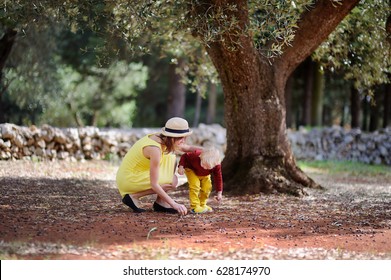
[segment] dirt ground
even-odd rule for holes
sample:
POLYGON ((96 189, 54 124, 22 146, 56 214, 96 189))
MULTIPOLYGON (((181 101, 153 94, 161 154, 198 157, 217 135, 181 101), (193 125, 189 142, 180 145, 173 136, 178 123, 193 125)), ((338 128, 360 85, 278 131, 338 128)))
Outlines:
MULTIPOLYGON (((372 177, 361 176, 333 175, 323 173, 319 170, 304 170, 325 187, 324 191, 306 189, 309 195, 301 198, 279 195, 260 195, 237 197, 225 196, 222 204, 218 205, 211 201, 214 212, 200 215, 189 214, 182 217, 171 214, 156 213, 151 211, 154 196, 143 200, 144 207, 150 210, 144 213, 136 214, 122 204, 115 183, 116 164, 103 161, 91 161, 82 163, 60 162, 0 161, 0 259, 199 259, 391 259, 391 175, 372 177)), ((188 191, 182 187, 171 195, 178 201, 188 206, 188 191)))

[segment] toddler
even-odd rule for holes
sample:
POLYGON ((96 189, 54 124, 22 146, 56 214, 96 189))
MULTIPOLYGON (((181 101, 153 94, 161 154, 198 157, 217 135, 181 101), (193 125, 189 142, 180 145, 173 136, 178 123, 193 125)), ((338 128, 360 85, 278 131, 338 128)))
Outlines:
POLYGON ((192 213, 204 213, 214 211, 211 207, 206 204, 208 198, 212 189, 211 173, 213 176, 213 181, 217 194, 215 198, 218 202, 221 202, 222 198, 223 185, 220 155, 219 151, 213 147, 197 150, 183 154, 180 159, 178 166, 178 173, 181 175, 186 174, 189 186, 189 195, 191 210, 192 213))

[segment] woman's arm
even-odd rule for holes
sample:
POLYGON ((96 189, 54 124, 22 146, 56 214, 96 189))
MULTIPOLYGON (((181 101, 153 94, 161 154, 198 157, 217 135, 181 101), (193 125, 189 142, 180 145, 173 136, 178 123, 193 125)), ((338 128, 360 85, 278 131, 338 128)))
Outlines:
POLYGON ((150 182, 152 190, 165 201, 173 208, 178 211, 179 214, 184 215, 188 212, 185 206, 177 203, 165 192, 158 182, 159 178, 159 166, 161 158, 161 152, 158 147, 150 146, 146 146, 143 151, 144 155, 150 160, 150 182))
POLYGON ((205 149, 201 146, 199 146, 189 145, 184 143, 179 146, 180 150, 185 153, 189 152, 193 152, 197 150, 201 150, 205 149))
POLYGON ((162 188, 158 182, 159 178, 159 166, 161 158, 161 151, 156 147, 146 147, 145 149, 144 147, 145 154, 149 154, 150 164, 150 181, 152 189, 164 200, 173 207, 174 202, 162 188))

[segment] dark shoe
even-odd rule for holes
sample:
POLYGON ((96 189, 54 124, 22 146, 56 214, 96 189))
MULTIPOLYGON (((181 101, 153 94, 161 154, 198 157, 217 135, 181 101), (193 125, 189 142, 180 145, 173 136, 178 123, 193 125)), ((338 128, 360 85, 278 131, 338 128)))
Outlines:
POLYGON ((153 205, 153 208, 155 212, 159 212, 168 213, 176 214, 178 213, 177 210, 176 210, 172 208, 167 208, 162 206, 155 201, 153 205))
POLYGON ((129 194, 127 194, 123 197, 122 202, 131 208, 134 212, 139 213, 145 212, 147 210, 140 208, 138 208, 135 204, 131 198, 129 194))

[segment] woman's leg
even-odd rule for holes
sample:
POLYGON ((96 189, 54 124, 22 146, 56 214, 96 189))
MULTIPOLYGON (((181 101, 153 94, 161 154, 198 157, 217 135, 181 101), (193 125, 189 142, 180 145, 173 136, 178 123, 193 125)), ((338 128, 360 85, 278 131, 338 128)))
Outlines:
MULTIPOLYGON (((176 189, 178 185, 178 178, 175 174, 176 167, 177 163, 176 160, 176 156, 172 154, 168 155, 164 155, 162 161, 159 171, 160 178, 159 179, 159 183, 166 193, 168 192, 176 189)), ((171 206, 164 200, 160 197, 158 195, 155 202, 164 208, 168 208, 171 209, 171 206)))
POLYGON ((146 210, 141 208, 141 204, 139 200, 138 199, 133 197, 133 196, 129 194, 125 194, 123 198, 122 197, 122 202, 129 207, 135 212, 138 213, 145 212, 146 210))
MULTIPOLYGON (((175 174, 176 163, 176 159, 175 155, 165 155, 162 161, 159 171, 159 182, 164 191, 168 192, 177 188, 178 183, 178 179, 175 174)), ((125 195, 123 202, 130 207, 136 212, 142 212, 146 210, 141 209, 141 204, 139 200, 140 198, 149 195, 157 194, 151 189, 153 188, 149 188, 144 190, 137 192, 125 195)), ((163 206, 159 208, 171 210, 170 206, 168 203, 158 196, 157 195, 156 203, 160 205, 156 207, 163 206)), ((155 208, 155 202, 153 207, 155 208)))
MULTIPOLYGON (((138 200, 142 197, 149 195, 157 194, 151 189, 149 189, 135 193, 129 195, 136 200, 138 200)), ((160 186, 164 189, 163 190, 167 192, 172 190, 176 188, 172 186, 174 185, 169 184, 165 184, 160 186)))
MULTIPOLYGON (((141 203, 139 200, 142 197, 155 194, 155 193, 152 189, 148 189, 143 191, 131 194, 127 194, 123 197, 122 202, 131 208, 134 212, 138 213, 145 212, 146 210, 142 208, 141 203)), ((157 202, 161 201, 159 204, 164 207, 170 207, 169 205, 162 200, 157 197, 156 203, 157 202)), ((167 192, 173 189, 172 185, 166 184, 168 185, 163 185, 162 188, 167 192)))
MULTIPOLYGON (((158 195, 156 199, 156 203, 157 203, 161 206, 165 207, 166 208, 170 208, 171 206, 164 200, 159 196, 158 195)), ((176 189, 176 186, 174 186, 171 184, 163 184, 165 185, 161 185, 161 186, 166 193, 175 189, 176 189)))

